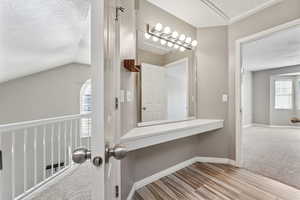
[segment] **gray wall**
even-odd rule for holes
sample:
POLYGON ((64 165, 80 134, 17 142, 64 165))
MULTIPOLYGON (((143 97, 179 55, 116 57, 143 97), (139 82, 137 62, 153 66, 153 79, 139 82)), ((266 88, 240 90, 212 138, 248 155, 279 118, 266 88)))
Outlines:
POLYGON ((236 57, 236 40, 262 31, 296 19, 300 18, 300 0, 285 0, 279 4, 275 5, 260 12, 236 23, 229 25, 228 36, 228 45, 229 43, 228 52, 229 60, 228 73, 225 77, 228 81, 229 100, 228 115, 227 119, 229 120, 229 141, 230 151, 228 157, 235 160, 235 95, 235 75, 236 63, 235 65, 236 57))
POLYGON ((38 73, 6 82, 0 84, 0 92, 1 96, 0 101, 0 124, 40 119, 73 114, 79 114, 79 102, 80 90, 83 83, 91 77, 90 67, 88 65, 76 64, 69 64, 46 71, 38 73))
POLYGON ((197 68, 197 76, 198 96, 197 100, 198 104, 198 118, 225 119, 225 127, 222 129, 206 136, 199 141, 199 147, 198 156, 224 157, 228 157, 229 138, 227 112, 228 104, 223 102, 222 101, 222 94, 227 94, 227 68, 228 58, 227 53, 228 45, 227 47, 228 29, 225 25, 219 27, 205 28, 201 28, 197 30, 198 46, 197 55, 198 59, 197 68))
MULTIPOLYGON (((275 76, 281 74, 287 73, 298 72, 300 71, 300 66, 292 66, 288 67, 285 67, 276 69, 257 71, 253 72, 253 123, 266 124, 271 124, 271 118, 276 119, 280 118, 276 115, 281 115, 285 113, 275 112, 277 113, 271 112, 275 115, 270 117, 270 88, 271 90, 270 84, 270 80, 271 76, 275 76)), ((286 125, 290 124, 288 122, 284 123, 283 122, 279 124, 274 122, 275 124, 280 125, 286 125)))

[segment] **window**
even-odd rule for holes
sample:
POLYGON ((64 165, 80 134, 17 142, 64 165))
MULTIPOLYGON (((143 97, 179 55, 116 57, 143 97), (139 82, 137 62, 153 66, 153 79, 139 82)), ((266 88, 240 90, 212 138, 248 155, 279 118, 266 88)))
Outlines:
POLYGON ((292 98, 293 100, 293 81, 291 80, 276 80, 275 83, 275 109, 292 109, 293 105, 292 98))
MULTIPOLYGON (((86 114, 92 111, 92 105, 91 80, 89 79, 82 85, 80 93, 80 114, 86 114)), ((90 137, 91 129, 91 118, 89 117, 85 118, 82 118, 80 124, 81 124, 80 129, 81 137, 90 137)))

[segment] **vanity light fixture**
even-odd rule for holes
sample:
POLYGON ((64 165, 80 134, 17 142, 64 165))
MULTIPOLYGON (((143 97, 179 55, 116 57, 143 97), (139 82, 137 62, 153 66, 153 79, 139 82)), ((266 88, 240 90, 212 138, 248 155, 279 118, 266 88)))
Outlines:
POLYGON ((170 34, 171 32, 170 26, 169 28, 168 26, 164 28, 164 32, 162 33, 166 34, 170 34))
POLYGON ((187 37, 185 42, 189 44, 192 42, 192 38, 191 37, 187 37))
POLYGON ((144 34, 144 35, 146 39, 150 39, 151 37, 151 35, 147 33, 144 34))
POLYGON ((166 40, 162 39, 160 41, 161 45, 164 45, 168 42, 166 40))
POLYGON ((188 37, 184 34, 178 35, 180 34, 176 31, 172 32, 170 27, 166 26, 164 28, 162 24, 158 23, 154 27, 150 27, 149 23, 148 25, 147 23, 146 28, 145 38, 148 39, 152 38, 153 41, 156 42, 160 40, 160 44, 162 45, 166 45, 170 48, 178 49, 183 52, 183 51, 188 50, 193 50, 193 48, 197 46, 198 42, 190 37, 188 37))
POLYGON ((179 36, 178 32, 174 31, 172 34, 172 37, 175 39, 177 39, 178 35, 179 36))
POLYGON ((160 39, 158 37, 154 36, 153 35, 152 39, 155 43, 156 42, 160 39))
POLYGON ((192 43, 193 48, 194 47, 197 46, 198 43, 195 39, 192 43))
POLYGON ((156 23, 155 30, 158 31, 162 31, 163 27, 162 24, 158 23, 157 25, 156 23))
POLYGON ((167 45, 169 47, 173 47, 174 43, 173 45, 173 42, 168 42, 167 45))
POLYGON ((186 37, 184 34, 181 34, 179 38, 180 41, 184 41, 186 37))

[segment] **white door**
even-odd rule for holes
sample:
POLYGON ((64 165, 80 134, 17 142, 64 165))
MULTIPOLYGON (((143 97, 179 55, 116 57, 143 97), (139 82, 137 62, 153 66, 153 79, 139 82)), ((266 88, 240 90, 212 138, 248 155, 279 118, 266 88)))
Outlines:
MULTIPOLYGON (((61 68, 57 75, 55 70, 50 72, 46 71, 35 74, 31 80, 31 74, 24 79, 16 80, 24 84, 31 83, 34 88, 41 82, 34 81, 44 81, 39 87, 44 87, 42 91, 46 91, 48 96, 39 95, 40 90, 29 88, 28 92, 17 89, 23 86, 19 83, 14 92, 14 97, 21 92, 21 99, 7 97, 8 103, 13 102, 16 107, 20 99, 22 108, 30 107, 32 117, 34 113, 34 106, 39 106, 46 102, 52 112, 69 107, 77 111, 79 97, 80 85, 86 82, 86 78, 91 79, 91 91, 92 113, 82 114, 56 114, 56 117, 43 117, 51 114, 37 113, 42 117, 32 120, 25 120, 12 123, 0 124, 0 199, 10 200, 29 199, 35 200, 42 199, 56 199, 63 200, 76 199, 109 200, 119 199, 120 163, 116 160, 124 157, 126 151, 116 145, 118 141, 118 109, 115 104, 115 99, 117 91, 116 86, 120 84, 114 81, 119 69, 119 25, 115 18, 119 0, 91 0, 91 63, 89 67, 70 64, 61 68), (67 89, 60 94, 62 99, 65 96, 69 98, 63 106, 52 100, 61 89, 67 89), (40 105, 28 106, 32 103, 28 100, 31 93, 40 105), (82 137, 81 133, 82 129, 91 133, 86 137, 82 137), (66 75, 60 76, 66 68, 66 75), (49 82, 45 81, 50 75, 49 82), (73 94, 76 98, 70 98, 73 94), (89 74, 85 70, 90 70, 89 74), (70 85, 68 82, 70 75, 70 85)), ((27 117, 25 111, 22 117, 27 117)), ((16 113, 21 112, 15 109, 16 113)))
POLYGON ((141 73, 142 103, 142 121, 144 122, 151 121, 166 120, 167 97, 166 88, 166 68, 160 66, 144 63, 142 63, 141 73))

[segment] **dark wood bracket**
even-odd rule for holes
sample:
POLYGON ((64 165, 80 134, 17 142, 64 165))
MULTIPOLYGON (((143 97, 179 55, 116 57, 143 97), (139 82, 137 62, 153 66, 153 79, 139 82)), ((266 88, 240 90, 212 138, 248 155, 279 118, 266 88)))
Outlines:
POLYGON ((125 59, 123 62, 123 66, 128 70, 131 72, 140 72, 141 67, 140 65, 136 65, 135 62, 135 60, 133 59, 125 59))

